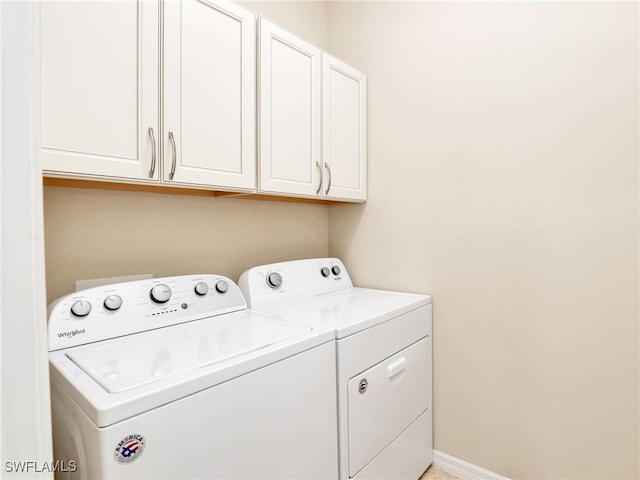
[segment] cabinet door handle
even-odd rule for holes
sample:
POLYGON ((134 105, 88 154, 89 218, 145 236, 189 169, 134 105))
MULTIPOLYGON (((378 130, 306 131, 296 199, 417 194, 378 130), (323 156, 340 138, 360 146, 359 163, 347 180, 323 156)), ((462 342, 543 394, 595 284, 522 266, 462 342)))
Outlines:
POLYGON ((172 165, 171 170, 169 176, 169 180, 173 180, 175 174, 176 164, 177 159, 176 156, 176 146, 174 136, 172 132, 171 131, 167 133, 172 146, 172 165))
POLYGON ((332 180, 330 167, 329 166, 327 163, 324 163, 324 167, 325 167, 328 173, 328 184, 326 189, 324 193, 327 196, 331 187, 331 180, 332 180))
POLYGON ((317 190, 316 191, 316 195, 320 194, 321 188, 322 188, 323 178, 323 172, 322 167, 321 167, 319 162, 317 160, 316 162, 316 166, 318 167, 320 174, 320 178, 317 190))
POLYGON ((157 153, 156 148, 156 142, 153 128, 149 126, 148 133, 148 134, 151 140, 152 148, 152 158, 151 165, 149 173, 149 178, 153 178, 155 172, 156 164, 157 153))

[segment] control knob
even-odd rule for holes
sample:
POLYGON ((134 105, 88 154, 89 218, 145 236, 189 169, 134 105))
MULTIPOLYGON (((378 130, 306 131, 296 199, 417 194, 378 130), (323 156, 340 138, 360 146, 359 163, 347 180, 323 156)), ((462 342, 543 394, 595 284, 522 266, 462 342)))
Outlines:
POLYGON ((150 299, 156 303, 166 303, 171 297, 172 292, 169 286, 165 284, 158 284, 153 287, 150 291, 150 299))
POLYGON ((228 283, 224 280, 220 280, 216 283, 215 288, 218 293, 223 294, 227 292, 229 287, 228 283))
POLYGON ((91 309, 91 303, 87 301, 83 300, 78 300, 72 304, 71 309, 71 313, 77 317, 85 317, 90 313, 91 309))
POLYGON ((202 296, 206 295, 208 293, 209 289, 208 285, 204 282, 200 282, 195 285, 194 290, 197 295, 202 296))
POLYGON ((110 296, 106 297, 103 303, 104 306, 107 310, 114 311, 118 310, 122 305, 123 302, 121 297, 117 295, 108 295, 110 296))
POLYGON ((338 275, 341 273, 341 270, 339 266, 337 265, 336 265, 332 267, 332 273, 337 276, 338 275))
POLYGON ((279 287, 282 283, 282 277, 279 273, 275 272, 273 272, 268 275, 266 280, 269 287, 274 288, 274 289, 279 287))
POLYGON ((330 275, 330 271, 328 267, 322 267, 320 272, 323 277, 328 277, 330 275))

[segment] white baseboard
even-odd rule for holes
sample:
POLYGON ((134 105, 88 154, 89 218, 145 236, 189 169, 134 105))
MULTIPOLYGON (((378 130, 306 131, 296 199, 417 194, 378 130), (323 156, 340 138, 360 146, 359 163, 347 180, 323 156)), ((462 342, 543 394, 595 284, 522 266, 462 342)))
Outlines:
POLYGON ((458 477, 463 480, 509 480, 508 478, 487 470, 475 465, 434 449, 433 454, 433 465, 440 469, 448 472, 458 477))

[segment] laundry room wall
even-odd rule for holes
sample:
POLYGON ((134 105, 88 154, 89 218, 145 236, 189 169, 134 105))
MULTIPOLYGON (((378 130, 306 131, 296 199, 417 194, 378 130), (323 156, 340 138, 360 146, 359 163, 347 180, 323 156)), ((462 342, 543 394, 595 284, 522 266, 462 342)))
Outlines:
POLYGON ((638 148, 639 142, 638 3, 632 2, 331 2, 329 6, 329 50, 368 75, 369 201, 364 205, 329 206, 330 254, 343 258, 357 285, 432 293, 434 303, 434 419, 436 449, 513 479, 639 479, 639 413, 638 148))
POLYGON ((258 15, 263 16, 272 22, 312 44, 324 50, 328 50, 328 8, 329 2, 323 1, 277 1, 256 0, 252 1, 239 1, 240 4, 254 12, 258 15))
MULTIPOLYGON (((141 192, 82 189, 49 186, 44 189, 45 238, 47 302, 74 290, 74 280, 149 273, 157 277, 201 272, 222 274, 236 280, 245 269, 255 265, 292 259, 328 255, 328 206, 312 204, 213 197, 176 195, 141 192)), ((292 4, 287 8, 279 2, 245 2, 247 7, 322 48, 327 48, 327 9, 325 2, 304 2, 292 4)))

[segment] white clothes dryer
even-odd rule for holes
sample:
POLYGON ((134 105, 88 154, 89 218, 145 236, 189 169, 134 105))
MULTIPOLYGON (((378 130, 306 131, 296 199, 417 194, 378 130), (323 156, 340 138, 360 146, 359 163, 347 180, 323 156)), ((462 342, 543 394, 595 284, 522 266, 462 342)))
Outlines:
POLYGON ((335 366, 335 346, 331 332, 249 311, 236 283, 220 275, 194 275, 137 281, 93 288, 67 295, 50 306, 49 333, 52 404, 55 458, 63 465, 77 465, 77 469, 65 471, 65 478, 208 478, 250 479, 331 478, 338 477, 335 366))
POLYGON ((340 478, 417 479, 432 462, 432 309, 431 296, 354 287, 344 264, 336 258, 321 258, 278 263, 256 267, 243 273, 238 283, 252 311, 320 330, 330 330, 335 337, 337 361, 337 387, 340 478))

